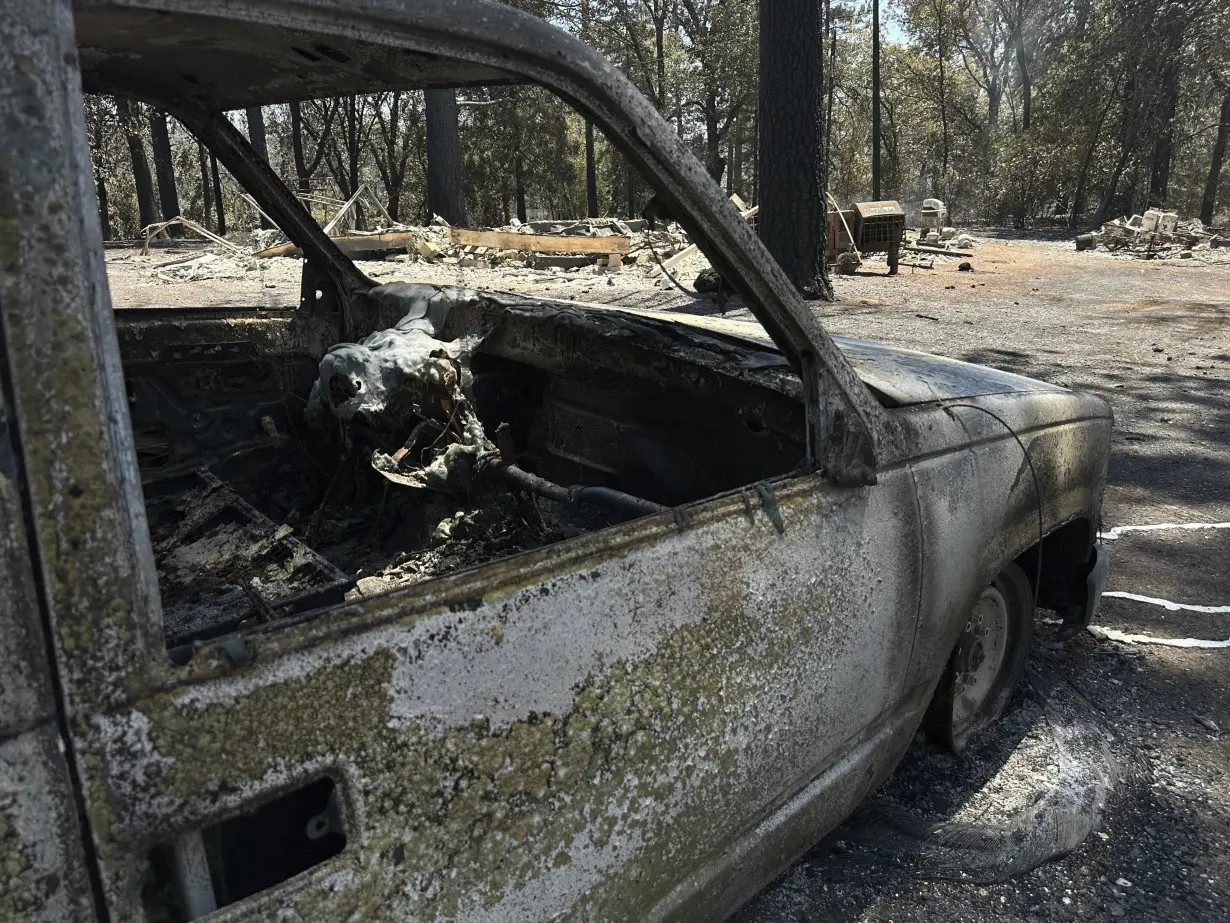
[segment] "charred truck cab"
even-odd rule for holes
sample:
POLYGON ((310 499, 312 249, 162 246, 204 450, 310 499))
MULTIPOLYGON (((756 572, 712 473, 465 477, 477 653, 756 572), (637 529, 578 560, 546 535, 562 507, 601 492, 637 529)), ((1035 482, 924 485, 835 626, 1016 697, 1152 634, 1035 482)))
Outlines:
POLYGON ((1095 545, 1112 418, 1102 400, 1018 376, 862 341, 834 341, 698 162, 629 82, 592 50, 535 17, 483 0, 287 0, 275 4, 242 0, 0 0, 0 869, 0 918, 51 920, 512 920, 721 920, 848 814, 891 770, 922 722, 953 745, 1000 714, 1021 672, 1037 604, 1087 623, 1105 577, 1095 545), (223 114, 230 109, 348 93, 513 82, 537 82, 584 111, 641 171, 723 276, 746 296, 760 326, 422 285, 374 285, 334 244, 223 114), (83 90, 145 100, 171 113, 204 143, 306 255, 297 309, 111 310, 81 108, 83 90))

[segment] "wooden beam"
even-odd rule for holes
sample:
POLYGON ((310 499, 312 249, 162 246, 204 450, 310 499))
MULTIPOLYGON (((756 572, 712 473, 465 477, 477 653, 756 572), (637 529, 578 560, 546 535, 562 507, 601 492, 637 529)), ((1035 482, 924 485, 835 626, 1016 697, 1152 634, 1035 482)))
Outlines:
POLYGON ((949 250, 944 248, 925 245, 904 245, 900 248, 909 251, 927 254, 969 258, 975 255, 971 252, 949 250))
MULTIPOLYGON (((354 235, 330 238, 342 252, 351 253, 367 251, 404 250, 415 247, 417 239, 412 231, 389 231, 374 234, 354 235)), ((252 254, 259 258, 302 256, 302 250, 292 243, 288 242, 252 254)))
POLYGON ((618 254, 623 255, 628 253, 630 248, 630 238, 618 235, 602 236, 538 235, 499 231, 479 231, 461 228, 450 228, 450 237, 453 244, 480 246, 491 248, 536 252, 618 254))

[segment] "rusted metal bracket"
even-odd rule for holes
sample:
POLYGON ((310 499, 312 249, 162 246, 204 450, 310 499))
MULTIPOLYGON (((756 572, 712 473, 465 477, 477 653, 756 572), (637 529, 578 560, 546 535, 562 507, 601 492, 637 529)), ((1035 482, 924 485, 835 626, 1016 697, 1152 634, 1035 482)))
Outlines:
POLYGON ((784 521, 773 487, 768 482, 759 482, 754 486, 761 501, 762 508, 779 535, 784 535, 786 531, 784 521))

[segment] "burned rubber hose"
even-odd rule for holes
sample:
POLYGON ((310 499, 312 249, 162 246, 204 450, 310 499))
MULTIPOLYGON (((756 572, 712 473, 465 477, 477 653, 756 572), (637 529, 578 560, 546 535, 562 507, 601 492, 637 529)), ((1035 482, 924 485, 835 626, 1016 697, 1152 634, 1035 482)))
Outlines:
POLYGON ((563 504, 574 505, 585 503, 611 508, 637 515, 646 515, 668 511, 668 507, 606 487, 594 486, 579 486, 567 488, 533 474, 512 464, 501 464, 496 470, 501 477, 518 488, 563 504))

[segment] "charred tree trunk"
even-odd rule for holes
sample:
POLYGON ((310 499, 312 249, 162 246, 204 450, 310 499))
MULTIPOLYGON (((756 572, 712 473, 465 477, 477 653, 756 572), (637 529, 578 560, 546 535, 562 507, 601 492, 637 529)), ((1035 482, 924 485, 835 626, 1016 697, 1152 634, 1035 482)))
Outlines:
POLYGON ((263 113, 262 107, 249 107, 245 111, 250 144, 259 156, 268 163, 269 158, 263 113))
POLYGON ((732 126, 727 136, 726 149, 726 161, 729 166, 726 172, 726 194, 729 197, 735 193, 734 172, 734 165, 735 153, 734 149, 735 139, 735 134, 732 126))
MULTIPOLYGON (((152 109, 149 115, 149 122, 158 194, 161 207, 162 220, 167 221, 180 216, 180 210, 166 113, 152 109)), ((177 237, 183 236, 183 228, 179 225, 173 225, 167 228, 168 236, 177 237)))
POLYGON ((759 113, 760 205, 758 224, 760 237, 796 287, 806 296, 830 301, 833 297, 826 270, 825 145, 823 135, 823 58, 822 7, 811 0, 761 0, 759 113))
POLYGON ((523 156, 521 146, 520 123, 514 119, 513 137, 514 143, 514 193, 517 218, 523 225, 528 219, 527 214, 523 156))
MULTIPOLYGON (((264 161, 269 162, 267 142, 262 107, 250 107, 245 110, 249 136, 249 140, 253 148, 264 161)), ((260 217, 260 225, 263 230, 276 226, 262 213, 260 217)))
POLYGON ((730 189, 731 193, 742 195, 743 177, 743 128, 742 115, 736 121, 732 129, 732 135, 730 165, 730 189))
POLYGON ((333 122, 340 107, 339 100, 331 100, 325 104, 323 120, 318 133, 315 137, 316 147, 314 154, 308 158, 304 138, 306 129, 300 102, 292 102, 289 106, 291 121, 291 143, 296 172, 296 189, 302 193, 309 193, 311 189, 311 178, 319 167, 328 152, 328 143, 333 122))
MULTIPOLYGON (((345 100, 346 170, 348 197, 358 191, 361 183, 360 170, 362 153, 366 139, 363 135, 362 124, 362 114, 360 110, 358 96, 350 95, 345 100)), ((366 217, 363 202, 360 198, 354 205, 350 214, 355 229, 367 230, 366 217)))
POLYGON ((210 162, 214 192, 214 197, 217 216, 217 233, 224 237, 227 232, 224 202, 222 194, 219 166, 215 155, 211 151, 210 156, 210 162))
POLYGON ((1137 118, 1139 107, 1136 79, 1129 76, 1125 89, 1122 107, 1119 156, 1113 169, 1102 199, 1094 217, 1094 225, 1099 228, 1106 220, 1117 193, 1118 186, 1130 158, 1135 152, 1135 148, 1138 141, 1139 124, 1137 118))
POLYGON ((633 217, 637 215, 636 203, 637 199, 636 194, 636 170, 630 159, 625 162, 626 188, 626 193, 627 217, 633 217))
POLYGON ((1028 131, 1031 121, 1032 85, 1032 80, 1029 68, 1029 63, 1024 42, 1024 22, 1018 24, 1015 34, 1015 53, 1021 84, 1022 100, 1021 131, 1028 131))
POLYGON ((202 224, 207 228, 211 223, 212 201, 212 189, 207 152, 203 144, 198 141, 198 160, 202 193, 202 224))
POLYGON ((433 214, 438 214, 453 226, 463 226, 467 224, 462 179, 462 163, 456 94, 453 89, 439 90, 425 90, 425 109, 426 115, 428 207, 433 214))
POLYGON ((515 156, 514 172, 515 176, 515 202, 518 220, 523 224, 528 221, 524 178, 524 174, 522 154, 518 151, 515 156))
POLYGON ((117 98, 116 104, 131 159, 138 203, 139 221, 142 229, 158 221, 153 183, 140 129, 136 105, 127 99, 117 98))
POLYGON ((1001 81, 997 78, 991 81, 987 89, 988 105, 988 115, 986 128, 984 132, 984 138, 989 139, 996 134, 998 128, 999 114, 1002 103, 1003 90, 1001 81))
POLYGON ((1119 77, 1116 77, 1115 85, 1105 105, 1102 109, 1095 125, 1092 137, 1082 163, 1073 195, 1072 205, 1069 221, 1069 228, 1076 228, 1084 206, 1088 175, 1106 117, 1113 103, 1117 93, 1119 77))
MULTIPOLYGON (((837 41, 836 30, 832 28, 828 63, 829 69, 827 83, 827 96, 824 127, 825 135, 825 159, 826 167, 831 158, 833 114, 835 101, 835 84, 837 41)), ((827 18, 828 5, 826 2, 826 20, 827 18)))
POLYGON ((587 213, 589 218, 599 217, 595 155, 594 126, 592 121, 587 119, 585 123, 585 153, 587 213))
POLYGON ((290 103, 292 153, 296 168, 296 187, 299 192, 309 193, 311 189, 310 182, 311 172, 308 167, 303 140, 303 126, 301 105, 297 100, 290 103))
POLYGON ((1177 51, 1166 60, 1162 76, 1160 115, 1161 128, 1154 144, 1147 202, 1152 206, 1166 205, 1173 152, 1173 125, 1178 103, 1180 72, 1180 58, 1177 51))
MULTIPOLYGON (((947 51, 944 40, 942 10, 937 4, 935 8, 937 27, 936 35, 937 39, 938 83, 939 103, 941 122, 942 146, 941 174, 937 192, 944 197, 947 193, 946 180, 950 156, 950 142, 947 109, 946 76, 946 63, 947 51)), ((830 99, 830 118, 831 116, 831 97, 830 99)))
POLYGON ((1209 172, 1202 199, 1199 218, 1206 225, 1211 225, 1213 221, 1220 178, 1230 136, 1230 85, 1226 86, 1220 109, 1220 119, 1213 149, 1209 172))
MULTIPOLYGON (((711 87, 706 97, 704 109, 705 130, 706 166, 710 167, 722 159, 721 154, 721 133, 717 91, 711 87)), ((719 173, 714 178, 720 183, 723 174, 719 173)))
POLYGON ((1114 203, 1120 181, 1132 152, 1131 148, 1125 147, 1120 151, 1120 155, 1113 170, 1103 197, 1095 214, 1094 225, 1100 227, 1106 220, 1111 207, 1114 203))
POLYGON ((758 103, 753 118, 751 146, 752 160, 751 170, 752 200, 751 204, 758 205, 760 200, 760 109, 758 103))
POLYGON ((96 170, 94 174, 98 204, 101 230, 103 240, 110 240, 112 235, 107 190, 102 174, 96 170))

